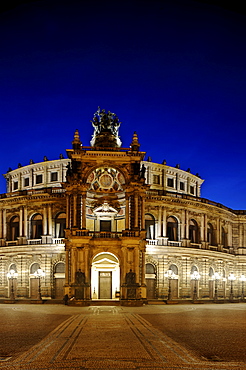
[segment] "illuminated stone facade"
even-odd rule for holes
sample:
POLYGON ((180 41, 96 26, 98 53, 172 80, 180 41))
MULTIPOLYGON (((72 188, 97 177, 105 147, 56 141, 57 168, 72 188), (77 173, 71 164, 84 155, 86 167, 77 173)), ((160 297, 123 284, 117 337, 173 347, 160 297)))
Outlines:
POLYGON ((62 299, 65 293, 74 298, 70 303, 89 304, 94 300, 120 300, 121 304, 137 305, 155 299, 167 300, 196 299, 204 300, 215 299, 235 299, 242 296, 244 287, 241 276, 246 274, 246 212, 233 210, 201 197, 202 178, 179 168, 144 160, 145 153, 140 151, 140 145, 135 132, 129 149, 122 149, 118 131, 120 122, 114 113, 97 110, 93 119, 94 135, 89 147, 82 146, 78 130, 75 131, 72 149, 67 150, 68 159, 48 160, 11 170, 6 174, 7 192, 0 195, 0 298, 36 299, 41 297, 45 299, 62 299), (37 272, 38 268, 45 272, 45 276, 38 279, 37 272), (11 271, 19 275, 6 275, 11 271), (229 279, 233 273, 236 280, 229 279))

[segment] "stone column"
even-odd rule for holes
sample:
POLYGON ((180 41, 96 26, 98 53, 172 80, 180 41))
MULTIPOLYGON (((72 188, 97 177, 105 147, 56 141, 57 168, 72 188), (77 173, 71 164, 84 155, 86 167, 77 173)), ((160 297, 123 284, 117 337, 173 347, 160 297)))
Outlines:
POLYGON ((6 239, 7 237, 7 231, 6 216, 6 209, 4 209, 3 212, 3 238, 6 239))
POLYGON ((1 208, 0 210, 0 239, 4 238, 3 237, 3 212, 1 208))
POLYGON ((204 216, 205 215, 201 214, 200 221, 201 221, 200 236, 200 242, 203 242, 204 240, 204 216))
POLYGON ((161 219, 162 213, 162 209, 163 208, 159 207, 158 212, 158 233, 157 233, 158 235, 156 236, 161 237, 162 235, 162 226, 161 228, 162 224, 161 226, 162 222, 162 217, 161 219))
POLYGON ((52 216, 51 205, 48 205, 48 235, 50 235, 51 237, 52 233, 52 216))
POLYGON ((135 256, 135 264, 134 262, 135 267, 136 279, 136 283, 139 283, 139 249, 137 248, 136 247, 134 252, 135 256))
POLYGON ((182 209, 181 214, 181 240, 185 239, 185 230, 186 232, 185 227, 185 210, 182 209))
POLYGON ((228 223, 228 246, 231 247, 232 247, 232 227, 231 223, 228 223))
POLYGON ((204 241, 207 242, 207 227, 208 229, 207 222, 207 214, 204 214, 204 241))
POLYGON ((185 230, 186 228, 185 238, 188 239, 189 239, 189 213, 186 209, 185 214, 185 220, 186 226, 185 230))
MULTIPOLYGON (((89 259, 89 246, 88 246, 86 247, 85 248, 84 256, 85 260, 85 274, 86 282, 90 284, 91 280, 90 272, 89 259)), ((89 295, 89 292, 88 293, 89 295)))
POLYGON ((43 171, 44 180, 43 178, 44 186, 47 187, 48 177, 48 173, 47 162, 44 167, 44 173, 43 171))
POLYGON ((77 225, 77 194, 73 194, 73 227, 76 227, 77 225))
POLYGON ((112 232, 116 232, 117 231, 116 228, 116 223, 115 216, 113 216, 112 219, 112 232))
POLYGON ((126 200, 125 213, 125 229, 128 230, 129 228, 129 196, 130 195, 126 194, 126 198, 125 202, 126 200))
POLYGON ((124 247, 122 249, 123 260, 121 264, 121 282, 120 280, 121 286, 124 282, 125 284, 125 278, 127 271, 128 273, 127 258, 127 249, 128 248, 124 247))
POLYGON ((144 230, 145 230, 145 198, 146 197, 142 196, 141 212, 141 229, 144 230))
POLYGON ((78 211, 76 212, 80 213, 77 215, 79 216, 78 219, 78 223, 77 227, 80 229, 82 229, 82 202, 83 204, 82 200, 82 196, 83 195, 79 194, 79 202, 78 211))
POLYGON ((176 174, 176 178, 175 185, 176 190, 178 190, 179 181, 179 177, 177 172, 176 174))
POLYGON ((135 204, 135 212, 134 223, 134 227, 137 228, 138 228, 138 194, 135 194, 134 198, 135 204))
POLYGON ((86 229, 86 192, 83 192, 82 195, 82 229, 86 229))
POLYGON ((163 237, 166 237, 167 235, 167 223, 166 210, 167 209, 163 208, 163 212, 162 217, 163 221, 162 226, 162 230, 163 228, 162 233, 163 237))
POLYGON ((46 236, 47 234, 47 207, 45 204, 43 211, 43 235, 46 236))
POLYGON ((70 195, 67 195, 66 200, 66 229, 69 229, 70 227, 70 195))
POLYGON ((217 241, 217 244, 221 244, 221 229, 220 220, 218 217, 217 222, 217 233, 216 237, 217 241))
POLYGON ((238 245, 239 243, 239 248, 242 248, 243 246, 243 242, 242 244, 243 239, 242 235, 243 237, 243 228, 242 224, 239 224, 239 238, 238 245))
POLYGON ((71 266, 71 282, 74 283, 75 283, 75 276, 77 269, 76 263, 77 261, 77 257, 76 259, 77 253, 76 248, 73 247, 71 250, 71 262, 70 260, 71 266))
POLYGON ((19 214, 19 237, 22 237, 23 235, 23 209, 24 208, 20 207, 19 214))
POLYGON ((144 285, 145 283, 145 279, 146 267, 145 256, 145 252, 142 252, 142 279, 141 284, 144 285))
POLYGON ((28 208, 24 207, 24 234, 23 236, 27 238, 28 236, 28 229, 27 224, 28 226, 27 220, 28 222, 27 217, 27 209, 28 208))
POLYGON ((70 284, 69 268, 71 262, 69 257, 69 253, 70 253, 67 249, 66 251, 66 262, 65 266, 66 270, 65 277, 65 282, 66 284, 70 284))

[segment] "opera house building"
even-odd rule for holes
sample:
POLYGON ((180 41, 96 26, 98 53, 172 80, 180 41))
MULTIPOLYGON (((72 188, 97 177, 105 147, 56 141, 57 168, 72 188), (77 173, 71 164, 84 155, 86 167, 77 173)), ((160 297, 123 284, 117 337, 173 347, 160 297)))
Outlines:
POLYGON ((67 158, 49 160, 45 157, 43 162, 29 164, 7 172, 4 176, 7 183, 7 192, 0 195, 0 300, 25 300, 36 301, 61 300, 68 294, 69 304, 90 305, 95 301, 113 301, 123 305, 139 305, 161 301, 171 302, 192 301, 244 301, 244 285, 246 278, 246 212, 235 210, 201 197, 201 188, 203 181, 200 177, 182 169, 168 166, 165 161, 160 164, 144 159, 145 154, 142 150, 135 132, 128 148, 122 146, 119 134, 119 118, 113 113, 98 109, 92 120, 92 139, 89 146, 82 146, 78 130, 75 131, 71 149, 67 149, 67 158))

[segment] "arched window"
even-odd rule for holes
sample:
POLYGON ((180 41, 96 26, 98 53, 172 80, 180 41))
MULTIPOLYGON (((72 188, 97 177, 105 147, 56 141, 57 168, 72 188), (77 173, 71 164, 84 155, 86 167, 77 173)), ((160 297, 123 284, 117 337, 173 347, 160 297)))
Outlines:
POLYGON ((195 271, 199 272, 198 271, 197 267, 193 265, 191 269, 191 273, 192 275, 195 271))
POLYGON ((40 239, 43 233, 42 219, 42 215, 40 214, 36 214, 32 216, 31 223, 31 236, 30 234, 31 239, 40 239))
POLYGON ((167 222, 167 237, 168 237, 170 241, 178 241, 178 224, 177 219, 171 216, 172 217, 168 217, 167 222))
POLYGON ((208 222, 207 229, 207 240, 210 246, 211 244, 212 246, 215 245, 214 236, 214 231, 213 226, 209 223, 208 222))
POLYGON ((15 216, 11 218, 9 226, 9 235, 8 239, 14 241, 12 240, 17 240, 17 237, 19 237, 19 217, 17 216, 15 216))
POLYGON ((172 270, 175 275, 178 275, 178 267, 176 265, 172 264, 169 266, 169 270, 172 270))
POLYGON ((155 274, 155 268, 151 263, 147 263, 146 266, 146 274, 155 274))
POLYGON ((9 271, 12 270, 16 271, 14 272, 17 273, 17 269, 16 264, 11 264, 9 268, 9 271))
POLYGON ((37 263, 33 263, 30 268, 30 274, 34 274, 40 267, 41 266, 37 263))
POLYGON ((55 237, 57 238, 61 238, 65 237, 65 235, 64 231, 66 227, 66 215, 65 213, 61 213, 57 215, 55 219, 55 237))
POLYGON ((224 228, 222 226, 222 230, 221 233, 222 231, 221 240, 222 244, 224 248, 227 248, 228 247, 227 240, 227 234, 224 228))
POLYGON ((55 273, 65 273, 65 263, 61 262, 60 262, 56 264, 55 269, 55 273))
POLYGON ((150 214, 146 214, 145 217, 146 236, 147 239, 155 239, 155 218, 150 214))
POLYGON ((191 219, 190 221, 189 228, 189 239, 191 242, 192 243, 196 243, 200 242, 198 240, 198 229, 197 222, 195 220, 191 219))

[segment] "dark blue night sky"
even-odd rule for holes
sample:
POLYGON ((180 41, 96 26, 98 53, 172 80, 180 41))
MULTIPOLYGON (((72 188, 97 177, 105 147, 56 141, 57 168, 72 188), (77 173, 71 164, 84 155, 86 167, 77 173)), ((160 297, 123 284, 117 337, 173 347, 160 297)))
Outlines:
MULTIPOLYGON (((28 2, 2 10, 0 17, 0 89, 1 157, 0 172, 5 174, 9 167, 17 168, 18 164, 27 165, 31 159, 40 163, 45 155, 50 159, 58 159, 60 153, 66 154, 65 150, 71 147, 74 131, 78 128, 84 145, 89 145, 93 129, 90 122, 98 106, 117 114, 122 123, 120 133, 124 148, 129 146, 134 130, 138 133, 141 149, 157 163, 166 159, 168 165, 175 166, 178 162, 183 170, 190 168, 192 173, 199 173, 205 182, 202 188, 202 196, 235 209, 246 209, 245 135, 246 98, 246 14, 197 1, 176 0, 164 1, 102 1, 48 0, 28 2)), ((2 177, 0 184, 0 193, 5 192, 5 181, 2 177)))

